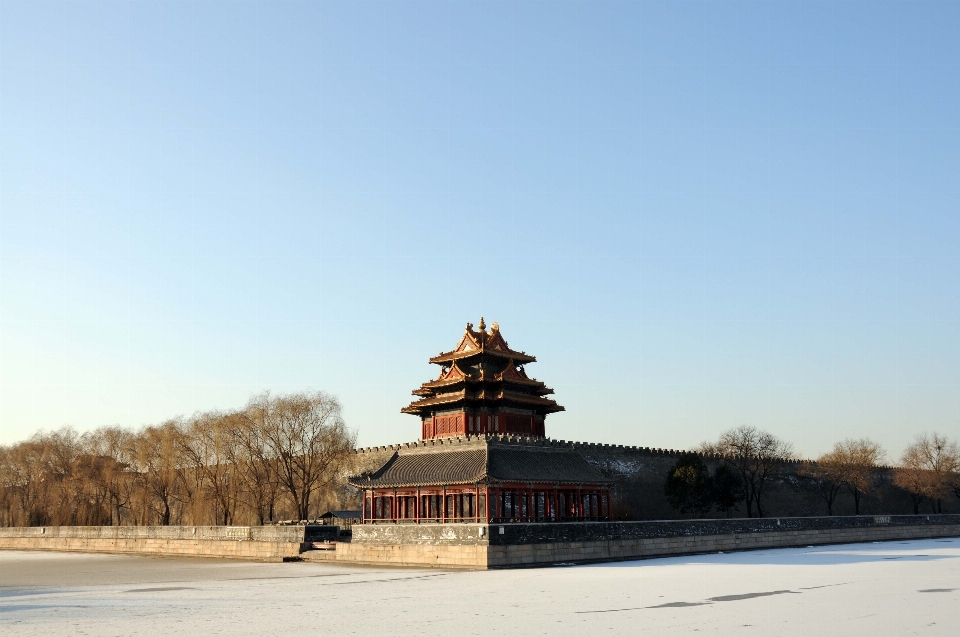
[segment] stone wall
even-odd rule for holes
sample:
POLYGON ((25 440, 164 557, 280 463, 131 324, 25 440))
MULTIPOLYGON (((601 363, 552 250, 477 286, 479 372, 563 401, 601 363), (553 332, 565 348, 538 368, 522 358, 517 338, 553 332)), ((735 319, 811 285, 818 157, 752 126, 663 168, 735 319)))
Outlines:
POLYGON ((794 530, 784 532, 774 531, 740 534, 675 536, 671 537, 637 537, 603 541, 577 541, 489 546, 486 568, 503 568, 574 562, 614 561, 718 552, 850 543, 960 536, 960 524, 944 525, 910 526, 906 525, 874 527, 794 530))
POLYGON ((336 539, 337 527, 331 526, 309 525, 305 526, 267 526, 237 527, 167 526, 31 527, 0 528, 0 549, 93 552, 174 556, 219 557, 264 561, 278 561, 297 558, 307 542, 336 539))
POLYGON ((841 516, 826 517, 711 519, 626 522, 587 522, 490 525, 489 544, 494 545, 516 545, 627 540, 717 536, 744 536, 760 534, 778 534, 789 536, 795 533, 812 531, 827 535, 834 531, 871 532, 874 530, 890 528, 935 529, 945 528, 960 529, 960 515, 932 515, 928 516, 841 516))
POLYGON ((492 525, 478 524, 384 524, 355 526, 353 543, 336 545, 336 550, 306 553, 304 557, 310 561, 481 569, 548 565, 563 562, 611 561, 726 551, 877 541, 960 536, 960 515, 880 516, 698 520, 678 521, 541 523, 492 525))
POLYGON ((298 559, 354 564, 484 569, 544 565, 566 562, 608 561, 723 551, 905 539, 960 537, 960 515, 881 516, 617 522, 528 523, 496 525, 476 524, 383 524, 354 526, 353 541, 327 545, 330 550, 304 551, 337 527, 40 527, 0 529, 0 549, 71 551, 230 558, 267 561, 298 559))
POLYGON ((336 550, 305 552, 301 557, 306 561, 317 562, 423 568, 428 567, 479 570, 488 569, 489 546, 480 544, 385 544, 370 544, 342 543, 336 545, 336 550))
POLYGON ((408 544, 425 544, 433 546, 446 545, 487 544, 489 529, 487 524, 467 523, 445 523, 399 524, 387 524, 356 524, 353 528, 352 544, 408 544))

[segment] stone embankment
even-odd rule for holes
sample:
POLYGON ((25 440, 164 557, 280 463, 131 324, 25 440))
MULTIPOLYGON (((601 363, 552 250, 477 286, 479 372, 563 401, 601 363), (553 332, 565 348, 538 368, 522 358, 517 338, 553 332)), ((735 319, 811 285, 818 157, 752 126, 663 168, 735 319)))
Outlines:
POLYGON ((727 551, 960 536, 960 515, 931 515, 927 516, 871 516, 623 522, 521 523, 498 525, 474 524, 407 524, 357 525, 353 527, 353 541, 348 544, 337 544, 335 550, 310 552, 303 556, 311 561, 484 569, 541 566, 559 563, 615 561, 727 551))
POLYGON ((337 527, 316 525, 251 527, 52 527, 0 528, 0 549, 72 551, 234 558, 267 561, 301 559, 334 563, 479 569, 545 566, 559 563, 613 561, 727 551, 960 536, 960 515, 924 515, 916 516, 870 516, 598 522, 482 524, 463 523, 354 525, 352 542, 337 542, 337 527))
POLYGON ((101 526, 85 527, 28 527, 0 528, 0 549, 61 551, 151 555, 230 558, 261 561, 278 561, 295 559, 315 541, 336 539, 337 527, 314 525, 287 526, 101 526))

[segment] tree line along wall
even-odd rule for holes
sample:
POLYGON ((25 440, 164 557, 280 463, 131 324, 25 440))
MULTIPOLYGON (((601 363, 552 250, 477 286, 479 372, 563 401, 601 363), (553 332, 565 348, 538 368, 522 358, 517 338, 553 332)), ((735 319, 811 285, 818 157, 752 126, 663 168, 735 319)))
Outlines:
MULTIPOLYGON (((666 520, 686 517, 670 506, 664 492, 664 485, 670 471, 685 451, 621 445, 576 442, 558 440, 551 443, 573 448, 604 475, 620 479, 613 489, 613 498, 617 505, 613 517, 634 520, 666 520)), ((801 468, 811 461, 791 460, 781 465, 768 481, 764 496, 764 517, 789 517, 822 516, 826 514, 826 504, 810 479, 802 475, 801 468)), ((909 494, 892 483, 892 468, 879 466, 876 475, 876 488, 861 498, 861 515, 913 515, 913 505, 909 494)), ((376 470, 405 445, 398 444, 357 449, 356 467, 358 472, 376 470)), ((834 515, 854 515, 853 497, 844 490, 834 505, 834 515)), ((950 498, 943 501, 943 513, 960 513, 960 499, 950 498)), ((723 461, 719 458, 701 455, 711 473, 723 461)), ((921 513, 931 513, 929 501, 921 504, 921 513)), ((700 517, 721 518, 724 514, 715 511, 700 517)), ((746 516, 745 507, 741 504, 734 517, 746 516)))
MULTIPOLYGON (((639 520, 672 519, 683 517, 669 505, 663 488, 670 471, 684 451, 625 446, 569 442, 588 461, 606 475, 622 477, 615 493, 626 517, 639 520)), ((764 496, 764 517, 788 517, 821 516, 826 514, 826 505, 811 479, 802 474, 802 468, 811 461, 791 460, 783 463, 769 479, 764 496)), ((910 495, 892 483, 893 470, 888 467, 878 467, 876 473, 876 485, 873 491, 864 495, 861 501, 861 514, 908 515, 914 512, 910 495)), ((854 515, 853 497, 844 490, 834 505, 834 515, 854 515)), ((943 513, 960 513, 960 499, 952 498, 943 501, 943 513)), ((719 458, 701 455, 709 470, 714 471, 723 461, 719 458)), ((921 513, 932 513, 927 502, 921 505, 921 513)), ((726 517, 721 513, 713 512, 704 517, 726 517)), ((746 515, 743 504, 735 516, 746 515)))
POLYGON ((260 523, 289 518, 296 520, 314 519, 326 509, 344 509, 354 495, 344 482, 356 443, 356 434, 345 426, 337 398, 323 392, 303 392, 276 396, 265 393, 254 397, 241 409, 200 413, 134 429, 110 425, 81 433, 70 427, 38 432, 26 440, 0 447, 0 526, 217 524, 260 523))

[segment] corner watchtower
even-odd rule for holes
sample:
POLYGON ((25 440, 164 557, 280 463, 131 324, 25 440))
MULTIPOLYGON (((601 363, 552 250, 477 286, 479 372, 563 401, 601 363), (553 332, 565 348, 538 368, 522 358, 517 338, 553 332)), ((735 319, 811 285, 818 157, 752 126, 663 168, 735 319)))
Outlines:
POLYGON ((482 317, 477 330, 468 322, 464 334, 454 349, 431 358, 429 362, 441 366, 441 372, 435 380, 424 383, 411 393, 419 398, 400 411, 421 417, 423 439, 480 434, 516 434, 538 437, 545 437, 544 421, 547 414, 565 410, 547 395, 554 392, 543 383, 526 375, 525 365, 537 361, 535 357, 510 348, 501 334, 497 323, 493 323, 488 331, 482 317))

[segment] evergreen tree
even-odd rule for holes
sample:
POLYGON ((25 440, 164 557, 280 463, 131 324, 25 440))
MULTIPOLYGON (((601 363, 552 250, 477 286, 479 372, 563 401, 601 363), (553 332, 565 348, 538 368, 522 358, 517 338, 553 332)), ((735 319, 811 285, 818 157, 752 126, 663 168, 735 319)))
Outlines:
POLYGON ((744 489, 742 480, 725 464, 721 464, 713 474, 713 500, 718 510, 726 514, 726 517, 731 517, 731 512, 739 509, 739 504, 744 498, 744 489))
POLYGON ((682 513, 705 514, 712 508, 714 497, 714 490, 713 481, 705 464, 698 454, 688 453, 682 455, 669 473, 664 488, 665 493, 671 506, 677 509, 682 513))

